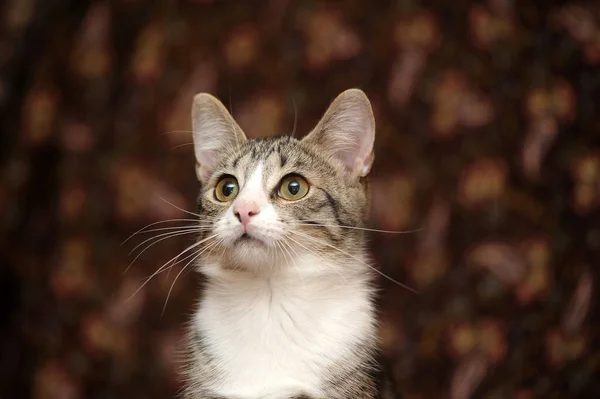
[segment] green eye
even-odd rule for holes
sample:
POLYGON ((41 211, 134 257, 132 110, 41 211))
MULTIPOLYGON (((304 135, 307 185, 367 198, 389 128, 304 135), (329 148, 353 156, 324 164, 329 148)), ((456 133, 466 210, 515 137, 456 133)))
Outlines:
POLYGON ((284 178, 281 183, 278 193, 279 196, 284 199, 290 201, 295 201, 300 199, 307 195, 309 189, 309 185, 307 181, 303 178, 297 175, 293 175, 284 178))
POLYGON ((221 179, 217 184, 215 190, 215 195, 218 200, 222 202, 228 202, 233 200, 238 194, 239 188, 237 181, 234 177, 228 176, 221 179))

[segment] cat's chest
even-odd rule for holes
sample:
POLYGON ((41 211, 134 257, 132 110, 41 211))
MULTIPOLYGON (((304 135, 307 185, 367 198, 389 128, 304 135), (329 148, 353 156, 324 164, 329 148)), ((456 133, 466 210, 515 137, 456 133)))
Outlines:
POLYGON ((367 295, 360 292, 350 293, 346 296, 339 292, 325 292, 315 288, 312 293, 306 286, 293 287, 284 285, 273 288, 250 286, 238 292, 208 291, 196 315, 196 326, 202 333, 210 352, 219 368, 222 377, 212 382, 211 389, 226 397, 254 398, 272 395, 276 398, 301 393, 320 396, 320 388, 329 375, 328 367, 345 358, 359 338, 372 333, 373 323, 371 305, 367 295))

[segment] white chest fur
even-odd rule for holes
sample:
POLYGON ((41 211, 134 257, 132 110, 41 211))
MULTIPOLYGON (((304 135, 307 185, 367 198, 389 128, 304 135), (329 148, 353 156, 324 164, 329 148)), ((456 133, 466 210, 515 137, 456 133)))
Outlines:
POLYGON ((320 388, 329 368, 351 356, 355 344, 374 336, 375 326, 370 290, 364 281, 349 281, 337 274, 326 276, 289 274, 266 277, 259 277, 234 273, 220 273, 217 278, 211 279, 194 319, 194 327, 201 331, 212 356, 224 374, 224 378, 212 382, 210 388, 222 396, 243 399, 269 398, 276 399, 299 393, 321 396, 320 388))

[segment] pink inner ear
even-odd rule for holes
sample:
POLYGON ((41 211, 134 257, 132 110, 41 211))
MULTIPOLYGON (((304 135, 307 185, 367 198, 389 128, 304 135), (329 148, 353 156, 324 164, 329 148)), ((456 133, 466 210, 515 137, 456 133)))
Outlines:
POLYGON ((212 168, 214 167, 214 161, 217 159, 213 151, 196 151, 196 160, 195 167, 198 180, 205 180, 209 178, 212 172, 212 168))
POLYGON ((358 161, 361 155, 359 151, 361 146, 357 143, 355 143, 349 148, 343 149, 345 150, 340 151, 339 156, 341 160, 342 160, 347 171, 354 172, 357 166, 358 161))
POLYGON ((343 162, 346 168, 346 170, 352 173, 358 173, 363 176, 369 172, 373 158, 373 153, 368 144, 364 136, 360 136, 358 141, 351 144, 350 148, 346 148, 338 153, 338 155, 343 162))

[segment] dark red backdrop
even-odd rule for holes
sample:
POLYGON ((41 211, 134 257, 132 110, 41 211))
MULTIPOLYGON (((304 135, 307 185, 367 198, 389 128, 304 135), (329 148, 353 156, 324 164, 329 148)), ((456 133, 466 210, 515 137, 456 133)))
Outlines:
POLYGON ((203 90, 219 96, 251 137, 308 131, 338 92, 351 87, 362 87, 373 101, 378 126, 373 180, 373 227, 422 230, 416 234, 371 236, 377 266, 394 278, 420 290, 418 296, 384 281, 382 342, 406 398, 551 398, 600 397, 600 353, 594 345, 600 333, 594 300, 600 254, 600 8, 597 2, 513 1, 350 1, 333 3, 277 1, 6 0, 0 7, 0 104, 1 108, 0 233, 1 287, 0 398, 168 398, 176 392, 177 343, 198 291, 195 273, 181 273, 161 316, 167 293, 181 267, 158 277, 128 301, 142 280, 191 241, 191 236, 162 241, 141 256, 127 273, 128 252, 147 236, 119 245, 132 232, 148 223, 186 215, 165 201, 192 211, 197 188, 194 176, 189 117, 191 97, 203 90))

